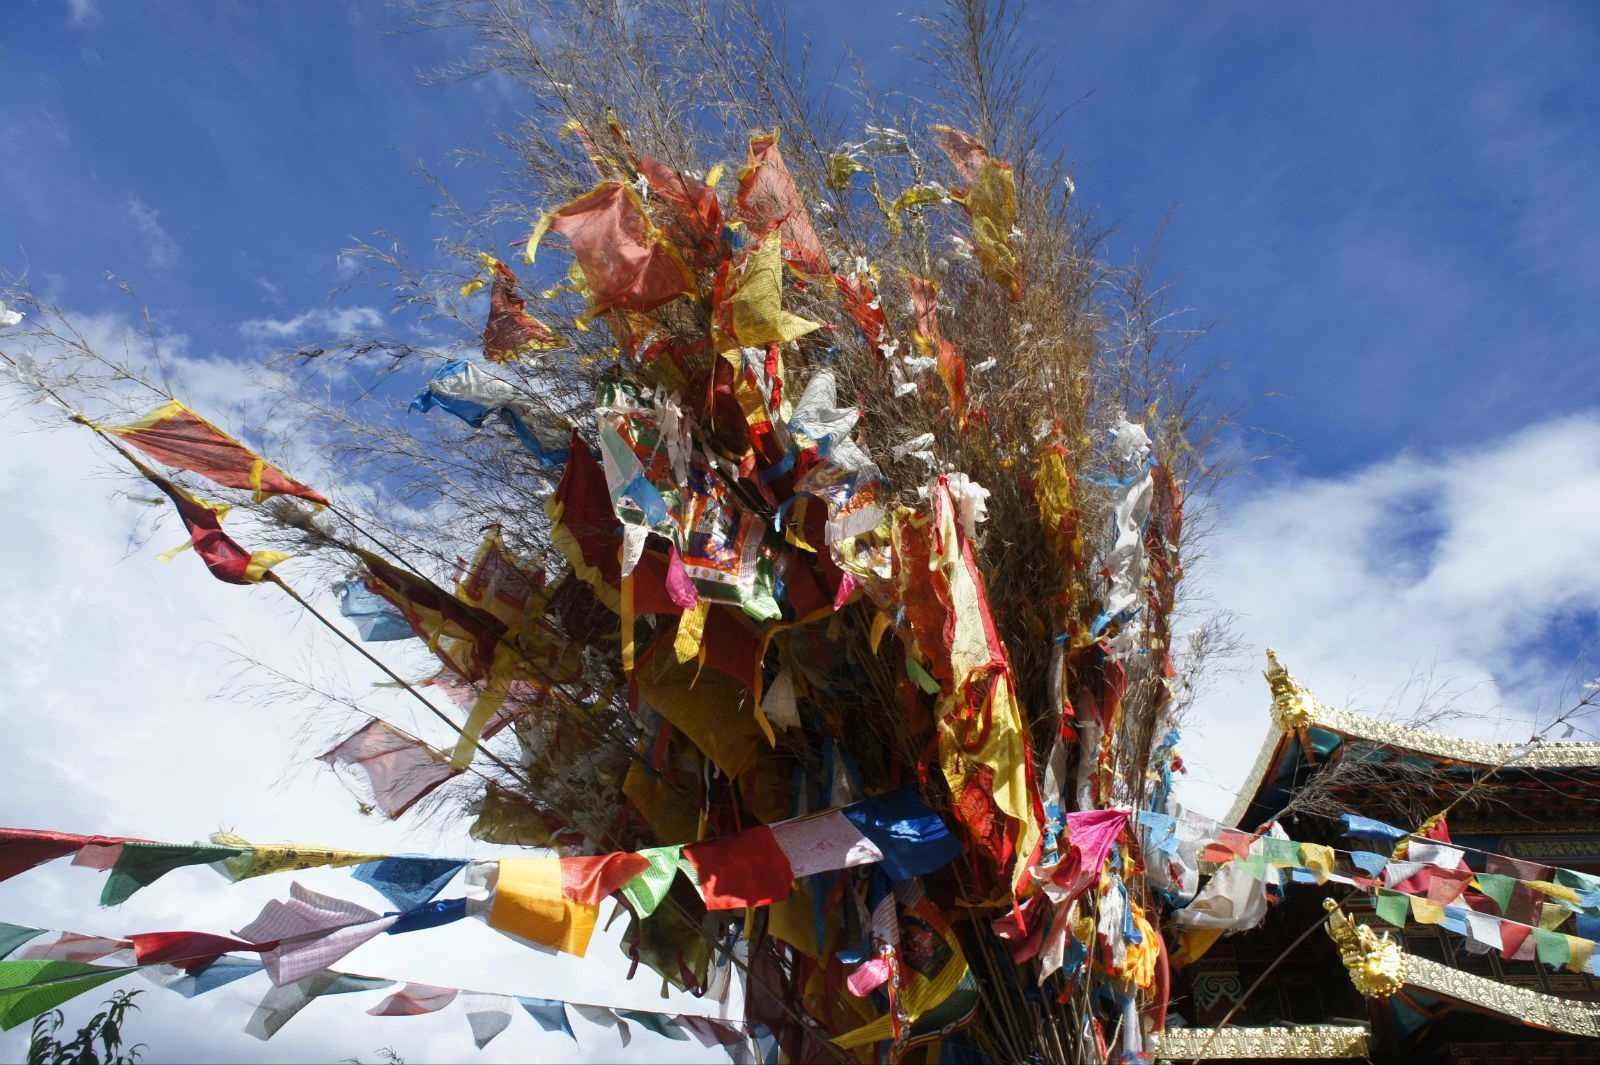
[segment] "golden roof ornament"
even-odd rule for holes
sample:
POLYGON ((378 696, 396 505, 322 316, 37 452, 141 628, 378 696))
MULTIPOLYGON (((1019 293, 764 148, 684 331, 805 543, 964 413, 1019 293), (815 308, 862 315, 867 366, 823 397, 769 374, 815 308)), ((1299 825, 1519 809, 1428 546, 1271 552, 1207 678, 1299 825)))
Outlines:
POLYGON ((1354 923, 1332 899, 1324 899, 1323 906, 1328 913, 1327 932, 1337 946, 1348 974, 1357 991, 1367 998, 1386 999, 1402 989, 1406 982, 1406 957, 1387 932, 1377 934, 1369 927, 1354 923))
POLYGON ((1314 722, 1317 703, 1314 696, 1288 673, 1278 660, 1273 649, 1267 648, 1268 669, 1264 675, 1269 685, 1273 698, 1272 713, 1275 723, 1285 732, 1298 730, 1314 722))

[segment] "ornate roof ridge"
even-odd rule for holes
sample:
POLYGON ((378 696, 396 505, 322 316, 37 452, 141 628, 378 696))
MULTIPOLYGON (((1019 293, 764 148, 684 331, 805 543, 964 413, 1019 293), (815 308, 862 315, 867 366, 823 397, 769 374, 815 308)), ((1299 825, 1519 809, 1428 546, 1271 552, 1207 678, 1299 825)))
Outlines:
POLYGON ((1210 1026, 1168 1029, 1150 1035, 1150 1049, 1155 1057, 1172 1060, 1195 1059, 1202 1054, 1211 1059, 1363 1059, 1368 1057, 1368 1028, 1358 1025, 1305 1025, 1301 1026, 1230 1027, 1217 1030, 1210 1026))
POLYGON ((1254 765, 1240 789, 1226 821, 1237 826, 1252 803, 1286 736, 1311 725, 1352 738, 1457 762, 1489 767, 1504 766, 1538 769, 1586 768, 1600 767, 1600 743, 1511 744, 1471 740, 1389 722, 1347 710, 1327 706, 1283 667, 1272 649, 1268 647, 1266 679, 1272 694, 1271 716, 1278 730, 1267 733, 1254 765))
POLYGON ((1441 995, 1509 1018, 1530 1026, 1591 1038, 1600 1038, 1600 1005, 1580 1000, 1564 998, 1504 983, 1413 954, 1405 954, 1405 985, 1441 995))

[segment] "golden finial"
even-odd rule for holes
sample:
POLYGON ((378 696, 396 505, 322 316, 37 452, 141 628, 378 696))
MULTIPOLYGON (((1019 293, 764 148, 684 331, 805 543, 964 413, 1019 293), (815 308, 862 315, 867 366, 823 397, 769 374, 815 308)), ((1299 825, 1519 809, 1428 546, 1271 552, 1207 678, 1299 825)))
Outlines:
POLYGON ((1275 722, 1283 731, 1291 731, 1313 724, 1315 716, 1316 701, 1313 695, 1289 674, 1279 662, 1272 648, 1266 650, 1268 666, 1265 676, 1273 697, 1272 715, 1275 722))
POLYGON ((1332 899, 1325 899, 1323 905, 1328 914, 1327 930, 1337 947, 1353 985, 1364 997, 1383 999, 1391 996, 1403 988, 1406 981, 1405 956, 1387 932, 1377 934, 1369 927, 1354 923, 1332 899))

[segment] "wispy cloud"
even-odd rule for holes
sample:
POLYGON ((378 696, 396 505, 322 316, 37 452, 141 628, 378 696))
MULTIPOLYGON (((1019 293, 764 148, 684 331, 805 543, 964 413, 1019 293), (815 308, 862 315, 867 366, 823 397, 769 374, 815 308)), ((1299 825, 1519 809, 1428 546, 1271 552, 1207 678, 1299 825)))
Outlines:
POLYGON ((74 25, 86 25, 91 23, 98 17, 98 0, 67 0, 69 18, 74 25))
POLYGON ((1258 675, 1265 646, 1276 647, 1288 668, 1330 704, 1371 713, 1421 672, 1466 693, 1462 705, 1483 715, 1442 726, 1458 734, 1518 743, 1529 738, 1537 712, 1551 713, 1573 692, 1575 662, 1600 672, 1600 572, 1593 564, 1600 547, 1600 413, 1541 423, 1479 448, 1426 457, 1403 454, 1336 478, 1290 478, 1232 502, 1229 521, 1210 545, 1210 566, 1194 576, 1210 599, 1239 613, 1239 631, 1250 657, 1238 678, 1224 679, 1197 706, 1185 758, 1195 777, 1188 800, 1207 813, 1223 813, 1268 725, 1268 691, 1258 675))
POLYGON ((160 211, 150 206, 134 193, 127 193, 123 203, 124 217, 143 240, 147 264, 152 268, 161 269, 175 265, 181 253, 177 243, 160 223, 160 211))
POLYGON ((287 319, 271 318, 250 319, 241 323, 239 329, 244 336, 257 339, 280 340, 298 339, 316 334, 344 335, 360 329, 373 328, 382 323, 382 315, 374 308, 364 306, 330 308, 312 308, 287 319))

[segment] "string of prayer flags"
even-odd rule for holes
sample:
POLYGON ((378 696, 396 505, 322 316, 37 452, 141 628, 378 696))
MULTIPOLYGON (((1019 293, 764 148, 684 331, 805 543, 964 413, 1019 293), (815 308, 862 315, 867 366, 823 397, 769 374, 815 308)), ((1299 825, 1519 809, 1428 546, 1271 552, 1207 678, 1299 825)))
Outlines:
POLYGON ((67 961, 39 960, 0 961, 0 1030, 10 1030, 103 984, 127 974, 130 970, 125 967, 105 967, 67 961))
POLYGON ((187 972, 205 968, 229 952, 247 951, 258 952, 277 944, 252 942, 206 933, 177 931, 173 932, 145 933, 128 936, 138 964, 144 966, 171 963, 187 972))
POLYGON ((461 772, 451 766, 444 755, 419 741, 400 733, 384 722, 375 718, 351 736, 318 758, 334 768, 349 767, 359 769, 366 778, 375 806, 391 819, 398 818, 415 803, 461 772))
POLYGON ((406 617, 416 635, 427 643, 429 649, 456 673, 472 681, 488 681, 494 673, 494 664, 507 631, 505 623, 488 611, 464 602, 426 578, 397 567, 379 556, 360 549, 353 549, 366 566, 370 575, 366 587, 392 604, 406 617))
POLYGON ((129 941, 66 931, 53 933, 52 938, 30 946, 18 953, 17 960, 61 961, 80 963, 98 962, 122 953, 130 947, 129 941))
POLYGON ((267 578, 271 568, 292 556, 280 552, 263 550, 248 552, 222 530, 220 522, 227 509, 205 502, 146 466, 124 450, 123 455, 151 483, 172 501, 190 536, 190 544, 180 550, 192 547, 214 577, 226 583, 242 585, 259 583, 267 578))
POLYGON ((319 493, 285 474, 180 402, 173 400, 132 422, 122 425, 97 427, 136 447, 162 464, 198 474, 221 486, 252 491, 257 504, 274 495, 299 497, 325 507, 329 501, 319 493))

